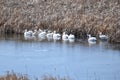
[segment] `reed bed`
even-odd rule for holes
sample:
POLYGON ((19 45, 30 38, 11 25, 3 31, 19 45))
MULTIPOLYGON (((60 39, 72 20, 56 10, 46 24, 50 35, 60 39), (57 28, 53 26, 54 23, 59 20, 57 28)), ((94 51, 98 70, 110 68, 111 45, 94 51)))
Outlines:
POLYGON ((103 32, 105 34, 109 36, 109 41, 111 42, 115 42, 120 43, 120 1, 118 0, 0 0, 0 32, 11 33, 23 33, 25 29, 32 30, 42 28, 40 29, 45 29, 56 30, 61 33, 64 31, 65 31, 69 34, 70 33, 74 33, 77 38, 81 38, 85 39, 86 38, 86 34, 91 34, 94 36, 98 36, 99 32, 103 32))

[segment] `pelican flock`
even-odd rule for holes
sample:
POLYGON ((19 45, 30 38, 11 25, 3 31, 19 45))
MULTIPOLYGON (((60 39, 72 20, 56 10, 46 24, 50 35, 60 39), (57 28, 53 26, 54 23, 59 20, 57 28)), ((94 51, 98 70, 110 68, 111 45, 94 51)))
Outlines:
MULTIPOLYGON (((49 40, 61 40, 62 39, 64 41, 74 42, 76 39, 75 35, 70 33, 71 34, 66 34, 68 33, 64 32, 61 34, 54 30, 53 32, 49 30, 48 31, 46 30, 40 30, 42 29, 37 30, 35 29, 34 31, 25 29, 24 33, 24 37, 30 39, 33 37, 44 38, 44 39, 47 38, 49 40)), ((88 40, 87 38, 88 43, 96 43, 97 39, 96 37, 92 36, 90 35, 92 34, 87 34, 88 38, 88 40)), ((101 33, 103 32, 100 32, 98 38, 101 40, 107 40, 108 38, 109 37, 103 34, 101 33)))

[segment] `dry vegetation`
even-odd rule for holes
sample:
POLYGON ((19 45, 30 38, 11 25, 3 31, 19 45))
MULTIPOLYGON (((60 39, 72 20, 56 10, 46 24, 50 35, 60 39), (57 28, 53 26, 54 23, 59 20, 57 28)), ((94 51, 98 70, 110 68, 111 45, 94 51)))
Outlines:
POLYGON ((7 74, 3 76, 0 76, 0 80, 29 80, 27 76, 28 75, 24 75, 18 74, 17 76, 17 74, 13 72, 9 73, 11 72, 7 72, 7 74))
POLYGON ((112 42, 119 42, 120 44, 120 0, 0 0, 0 31, 2 32, 23 33, 24 29, 36 29, 40 28, 45 29, 57 30, 59 32, 66 31, 69 33, 73 33, 78 38, 86 38, 86 34, 90 33, 91 34, 95 36, 97 36, 99 32, 100 31, 108 35, 109 37, 109 41, 112 42))
MULTIPOLYGON (((29 79, 27 75, 17 74, 13 72, 7 72, 7 74, 3 76, 0 76, 0 80, 31 80, 30 77, 29 79)), ((69 78, 65 78, 67 77, 62 78, 58 77, 47 76, 43 76, 41 79, 35 78, 33 79, 36 80, 72 80, 69 78)))

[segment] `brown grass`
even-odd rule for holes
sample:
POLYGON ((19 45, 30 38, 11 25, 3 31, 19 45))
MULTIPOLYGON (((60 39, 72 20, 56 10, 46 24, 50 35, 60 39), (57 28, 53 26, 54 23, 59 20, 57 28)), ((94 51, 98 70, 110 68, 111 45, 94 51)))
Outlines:
MULTIPOLYGON (((7 74, 2 76, 0 76, 0 80, 31 80, 27 75, 17 74, 13 72, 7 72, 7 74)), ((60 78, 62 77, 56 77, 48 76, 44 76, 40 79, 36 78, 33 79, 36 80, 72 80, 70 78, 66 77, 60 78)))
POLYGON ((36 29, 40 28, 45 29, 57 30, 59 32, 66 31, 69 33, 73 33, 78 38, 86 38, 86 34, 90 33, 91 34, 95 36, 97 36, 100 31, 109 36, 109 41, 112 42, 120 42, 120 1, 118 0, 0 0, 0 31, 2 32, 19 33, 23 33, 24 29, 36 29))
POLYGON ((7 74, 3 76, 0 76, 0 80, 29 80, 27 75, 17 74, 13 72, 9 73, 11 72, 7 72, 7 74))

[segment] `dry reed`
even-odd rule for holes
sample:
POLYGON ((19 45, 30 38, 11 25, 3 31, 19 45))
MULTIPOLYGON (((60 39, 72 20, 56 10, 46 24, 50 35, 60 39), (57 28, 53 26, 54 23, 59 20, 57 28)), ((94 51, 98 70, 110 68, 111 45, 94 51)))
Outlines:
POLYGON ((91 34, 95 36, 97 36, 99 32, 103 32, 103 33, 108 35, 109 37, 109 41, 112 42, 116 42, 120 43, 120 1, 118 0, 49 0, 51 1, 47 0, 0 0, 0 30, 1 32, 14 33, 23 33, 24 29, 30 29, 32 30, 40 28, 45 29, 56 30, 59 32, 66 31, 69 33, 73 33, 78 38, 86 38, 86 34, 91 34))

